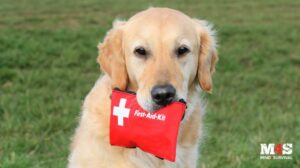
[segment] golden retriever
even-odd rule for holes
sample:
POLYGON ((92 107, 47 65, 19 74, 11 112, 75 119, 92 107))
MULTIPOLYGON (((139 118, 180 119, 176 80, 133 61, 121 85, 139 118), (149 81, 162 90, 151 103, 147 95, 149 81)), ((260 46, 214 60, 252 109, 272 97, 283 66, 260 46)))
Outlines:
POLYGON ((72 141, 68 167, 73 168, 195 168, 197 164, 199 142, 202 136, 202 118, 204 109, 200 95, 201 91, 212 92, 212 76, 218 59, 214 34, 211 26, 205 21, 193 19, 178 11, 167 8, 150 8, 136 14, 127 21, 115 21, 112 28, 107 34, 103 42, 99 46, 99 56, 97 60, 105 73, 96 83, 84 100, 80 122, 72 141), (160 159, 137 148, 133 149, 111 146, 109 142, 110 98, 112 87, 136 92, 138 102, 145 110, 154 111, 176 100, 183 99, 187 101, 187 108, 185 117, 180 126, 178 138, 176 162, 171 162, 160 159))

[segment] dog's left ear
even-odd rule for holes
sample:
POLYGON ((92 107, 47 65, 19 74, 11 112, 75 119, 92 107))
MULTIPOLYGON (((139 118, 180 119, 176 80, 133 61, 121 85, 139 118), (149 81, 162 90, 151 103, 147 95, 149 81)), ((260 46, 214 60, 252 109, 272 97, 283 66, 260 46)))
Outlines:
POLYGON ((215 70, 215 66, 218 60, 218 56, 216 48, 215 33, 212 27, 208 22, 195 19, 196 26, 199 33, 200 43, 199 52, 198 63, 198 67, 197 74, 200 86, 203 90, 209 93, 212 93, 213 84, 212 81, 212 76, 215 70))
POLYGON ((112 84, 112 88, 118 88, 124 91, 127 87, 128 80, 128 76, 126 67, 125 62, 125 56, 123 51, 122 42, 122 33, 123 35, 122 28, 126 22, 117 20, 115 21, 114 22, 113 27, 107 34, 103 41, 103 42, 98 45, 99 53, 97 60, 100 65, 102 70, 110 76, 112 84))

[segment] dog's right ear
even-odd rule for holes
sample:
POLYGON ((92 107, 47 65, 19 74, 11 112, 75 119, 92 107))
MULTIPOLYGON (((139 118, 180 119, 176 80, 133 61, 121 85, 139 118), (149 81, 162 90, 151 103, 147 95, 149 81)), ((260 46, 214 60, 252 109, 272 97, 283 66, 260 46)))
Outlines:
POLYGON ((109 75, 112 81, 112 88, 118 88, 122 90, 126 90, 128 81, 128 76, 125 63, 125 58, 122 45, 122 28, 126 23, 126 22, 118 20, 114 22, 113 27, 107 34, 103 41, 103 42, 98 45, 99 53, 99 57, 98 55, 97 61, 100 65, 102 70, 103 71, 109 75))
POLYGON ((216 47, 215 33, 212 27, 208 22, 195 19, 195 22, 200 35, 200 49, 199 53, 198 70, 198 78, 200 86, 203 90, 211 94, 213 85, 212 80, 212 76, 215 70, 215 66, 218 60, 218 55, 216 47))

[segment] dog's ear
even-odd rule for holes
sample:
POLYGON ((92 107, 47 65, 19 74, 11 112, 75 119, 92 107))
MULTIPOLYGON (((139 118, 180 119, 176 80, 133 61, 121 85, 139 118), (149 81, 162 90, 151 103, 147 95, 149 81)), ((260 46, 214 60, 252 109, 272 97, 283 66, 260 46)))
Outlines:
POLYGON ((126 22, 118 20, 114 22, 113 27, 107 34, 103 41, 103 42, 98 45, 99 53, 99 57, 98 55, 97 61, 100 65, 102 70, 110 76, 112 81, 112 88, 118 88, 122 90, 125 90, 127 86, 128 78, 127 70, 126 69, 125 58, 122 45, 122 28, 126 23, 126 22))
POLYGON ((196 24, 198 32, 199 32, 200 44, 199 51, 198 66, 197 75, 201 89, 209 93, 212 93, 213 84, 212 81, 212 76, 215 70, 215 66, 218 60, 218 56, 217 52, 216 47, 215 33, 212 27, 208 22, 195 19, 196 24))

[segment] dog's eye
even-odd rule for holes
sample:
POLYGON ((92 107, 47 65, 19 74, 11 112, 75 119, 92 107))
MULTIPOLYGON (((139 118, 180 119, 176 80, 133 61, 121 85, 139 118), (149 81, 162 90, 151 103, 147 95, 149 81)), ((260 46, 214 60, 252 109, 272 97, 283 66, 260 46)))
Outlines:
POLYGON ((135 54, 141 57, 143 57, 147 56, 147 52, 146 52, 145 48, 141 47, 137 47, 134 51, 135 54))
POLYGON ((184 55, 188 53, 189 52, 191 51, 187 48, 188 47, 182 46, 178 48, 177 47, 176 53, 177 57, 178 55, 179 57, 184 55))

